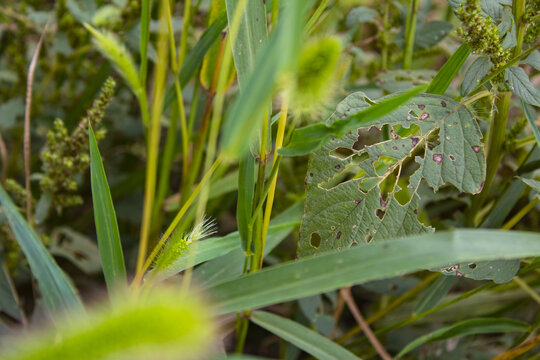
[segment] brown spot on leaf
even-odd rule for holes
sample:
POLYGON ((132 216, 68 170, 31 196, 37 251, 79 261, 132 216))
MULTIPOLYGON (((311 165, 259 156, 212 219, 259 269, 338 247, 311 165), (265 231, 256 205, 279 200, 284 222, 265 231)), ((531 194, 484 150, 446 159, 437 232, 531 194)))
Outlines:
POLYGON ((433 161, 438 164, 441 164, 443 159, 443 155, 441 154, 433 154, 433 161))
POLYGON ((425 109, 425 105, 421 104, 422 105, 418 105, 418 108, 421 110, 425 109))
POLYGON ((340 230, 337 234, 336 239, 340 239, 340 238, 342 234, 342 233, 340 230))
POLYGON ((425 120, 429 118, 429 114, 426 112, 425 112, 421 114, 420 118, 421 120, 425 120))
POLYGON ((441 101, 441 105, 442 107, 446 107, 447 105, 445 101, 441 101))
POLYGON ((450 154, 449 157, 451 161, 455 161, 456 159, 454 155, 450 154))
POLYGON ((334 166, 335 169, 339 169, 342 167, 339 165, 340 164, 334 166))
POLYGON ((355 200, 355 204, 357 205, 360 204, 361 200, 355 200))
POLYGON ((412 141, 412 145, 413 147, 417 145, 420 139, 417 137, 412 137, 411 140, 412 141))
POLYGON ((474 146, 472 146, 472 148, 475 153, 479 153, 481 151, 481 147, 476 145, 474 146))
POLYGON ((394 150, 398 150, 398 147, 397 146, 393 146, 392 149, 394 150))

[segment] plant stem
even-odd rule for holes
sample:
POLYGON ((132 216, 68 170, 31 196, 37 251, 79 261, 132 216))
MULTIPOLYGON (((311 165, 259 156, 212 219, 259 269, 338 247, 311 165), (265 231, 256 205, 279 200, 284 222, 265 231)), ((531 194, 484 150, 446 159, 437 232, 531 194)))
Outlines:
POLYGON ((274 0, 272 1, 271 14, 271 21, 272 31, 275 30, 276 22, 277 24, 277 19, 279 11, 279 0, 274 0))
POLYGON ((9 164, 9 160, 7 148, 3 139, 0 132, 0 158, 2 162, 2 168, 0 178, 0 183, 3 185, 5 181, 9 164))
POLYGON ((144 89, 146 85, 147 69, 147 54, 149 39, 149 27, 151 14, 152 0, 142 0, 141 7, 140 37, 140 59, 141 63, 140 68, 140 80, 144 89))
MULTIPOLYGON (((502 92, 496 102, 494 108, 497 112, 493 118, 489 131, 488 144, 486 177, 483 189, 473 200, 469 213, 468 220, 468 225, 474 225, 478 213, 488 196, 503 154, 505 136, 512 92, 502 92)), ((514 0, 512 8, 517 30, 517 44, 513 51, 514 57, 518 57, 522 50, 524 25, 522 20, 525 7, 525 0, 514 0)))
POLYGON ((260 257, 258 259, 258 267, 262 268, 263 257, 266 239, 273 205, 277 180, 278 167, 277 166, 279 157, 278 154, 278 150, 282 148, 285 131, 285 127, 287 118, 289 100, 287 93, 284 93, 282 100, 281 110, 276 137, 273 162, 273 167, 276 167, 274 176, 271 182, 270 189, 267 197, 263 220, 260 257))
POLYGON ((306 32, 307 33, 311 33, 316 23, 319 19, 326 8, 327 4, 328 4, 329 0, 321 0, 318 7, 308 21, 304 28, 306 32))
MULTIPOLYGON (((181 127, 182 131, 182 158, 183 174, 187 173, 188 167, 189 147, 186 120, 181 87, 178 76, 174 76, 174 84, 176 99, 176 103, 177 107, 173 108, 171 116, 164 149, 163 154, 156 200, 152 217, 156 225, 162 222, 157 220, 159 211, 168 192, 169 188, 169 179, 173 160, 176 140, 178 116, 180 116, 181 127)), ((169 40, 171 70, 173 74, 177 74, 179 69, 177 63, 174 36, 172 24, 172 18, 169 6, 167 6, 166 11, 169 40)), ((160 226, 154 226, 155 230, 160 226)))
MULTIPOLYGON (((189 28, 191 21, 191 0, 184 0, 183 26, 182 33, 180 41, 179 49, 178 64, 178 69, 181 68, 185 58, 187 46, 187 40, 189 28)), ((179 72, 175 72, 176 75, 179 72)))
MULTIPOLYGON (((442 274, 438 273, 433 273, 428 276, 417 285, 400 296, 387 306, 383 308, 371 316, 367 319, 367 323, 371 324, 378 320, 388 313, 396 308, 405 302, 405 301, 421 292, 424 288, 438 278, 442 274)), ((339 340, 340 343, 345 341, 351 337, 355 335, 361 331, 361 327, 357 326, 341 337, 339 340)))
POLYGON ((47 21, 39 40, 29 66, 27 79, 25 112, 24 125, 23 146, 24 158, 25 178, 26 200, 26 215, 29 226, 33 227, 32 218, 32 196, 30 183, 31 167, 30 163, 31 159, 31 146, 30 125, 31 113, 32 93, 34 74, 45 33, 47 30, 49 22, 47 21))
MULTIPOLYGON (((146 172, 145 193, 138 255, 136 268, 137 272, 141 272, 146 254, 151 224, 153 205, 156 186, 157 168, 160 138, 161 118, 161 113, 163 105, 164 91, 167 72, 168 45, 166 33, 164 31, 160 33, 158 41, 158 59, 154 73, 154 95, 151 118, 150 129, 147 145, 147 161, 146 172)), ((169 1, 165 1, 161 6, 161 16, 162 20, 166 20, 166 9, 169 5, 169 1)))
POLYGON ((385 71, 388 67, 388 34, 389 26, 390 4, 390 0, 385 0, 383 10, 383 25, 384 39, 381 50, 381 69, 385 71))
POLYGON ((368 339, 379 355, 383 360, 391 360, 392 358, 387 352, 378 340, 358 309, 351 294, 350 287, 342 288, 340 292, 353 316, 361 328, 368 339))
POLYGON ((410 69, 411 67, 413 51, 415 35, 415 31, 416 25, 419 0, 411 0, 406 22, 405 39, 404 51, 403 64, 403 69, 410 69))
POLYGON ((513 228, 522 218, 528 214, 528 212, 532 210, 540 201, 540 200, 537 196, 536 198, 531 201, 501 227, 502 230, 509 230, 513 228))
POLYGON ((513 280, 517 285, 529 295, 530 295, 533 300, 538 304, 540 304, 540 295, 533 289, 523 280, 518 276, 514 276, 513 280))

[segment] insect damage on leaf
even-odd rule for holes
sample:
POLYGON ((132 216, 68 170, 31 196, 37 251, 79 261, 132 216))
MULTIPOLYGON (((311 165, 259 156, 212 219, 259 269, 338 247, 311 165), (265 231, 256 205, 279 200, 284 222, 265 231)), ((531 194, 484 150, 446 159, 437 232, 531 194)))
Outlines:
MULTIPOLYGON (((300 256, 391 238, 433 231, 418 220, 418 188, 423 180, 435 191, 447 184, 453 185, 460 191, 474 194, 481 191, 485 175, 485 162, 481 132, 471 112, 464 106, 447 97, 422 93, 390 114, 379 119, 373 126, 380 129, 385 123, 391 127, 389 140, 370 145, 365 143, 369 135, 362 129, 331 140, 311 155, 306 180, 307 194, 298 250, 300 256), (405 190, 396 185, 400 178, 409 180, 405 190)), ((373 103, 363 92, 352 93, 340 103, 328 122, 343 119, 369 106, 373 103)))

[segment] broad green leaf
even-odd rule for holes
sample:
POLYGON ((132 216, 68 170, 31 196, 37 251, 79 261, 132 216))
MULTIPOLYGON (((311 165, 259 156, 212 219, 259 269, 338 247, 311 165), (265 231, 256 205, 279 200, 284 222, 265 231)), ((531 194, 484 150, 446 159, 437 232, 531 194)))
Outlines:
POLYGON ((537 70, 540 70, 540 51, 533 51, 523 62, 531 66, 537 70))
POLYGON ((525 102, 536 106, 540 106, 540 91, 530 80, 528 76, 525 72, 521 67, 512 66, 506 69, 505 74, 505 80, 508 84, 511 91, 518 96, 525 102))
POLYGON ((433 94, 443 95, 455 77, 470 54, 471 50, 468 44, 463 43, 446 62, 431 82, 425 92, 433 94))
MULTIPOLYGON (((222 12, 217 18, 204 32, 199 40, 187 55, 178 75, 181 85, 184 86, 189 82, 201 64, 205 55, 214 43, 219 37, 227 24, 227 17, 225 12, 222 12)), ((170 85, 165 94, 164 103, 164 111, 171 105, 175 98, 175 94, 174 85, 170 85)))
POLYGON ((537 192, 537 197, 539 197, 540 199, 540 181, 532 179, 522 178, 524 177, 520 177, 518 178, 530 187, 537 192))
POLYGON ((519 261, 511 261, 495 260, 493 261, 460 263, 441 269, 441 272, 445 275, 457 276, 470 278, 476 280, 492 280, 496 283, 505 283, 511 280, 515 275, 519 269, 520 263, 519 261))
POLYGON ((399 107, 424 90, 426 86, 420 86, 403 93, 386 97, 381 101, 369 106, 364 102, 361 108, 357 108, 356 111, 349 111, 340 115, 340 118, 329 123, 318 123, 300 128, 294 131, 291 141, 288 145, 278 151, 281 156, 299 156, 306 155, 318 149, 329 140, 334 137, 339 137, 344 135, 352 130, 363 126, 367 127, 378 123, 381 118, 393 112, 399 107))
POLYGON ((427 334, 416 339, 407 345, 396 357, 396 359, 401 357, 416 348, 424 344, 431 342, 460 336, 464 336, 478 334, 501 333, 512 332, 524 332, 529 331, 529 324, 524 322, 510 319, 498 318, 477 318, 463 321, 427 334))
POLYGON ((378 16, 378 12, 371 8, 364 6, 359 6, 351 10, 347 16, 346 23, 347 27, 352 27, 368 22, 372 21, 378 16))
MULTIPOLYGON (((205 262, 194 270, 194 277, 197 279, 197 283, 203 286, 210 286, 222 282, 233 279, 241 275, 243 270, 245 255, 244 251, 240 247, 240 243, 237 238, 234 240, 229 240, 231 243, 236 242, 235 249, 221 256, 205 262)), ((293 229, 300 225, 300 221, 303 213, 303 202, 299 202, 284 211, 271 220, 264 251, 265 256, 269 253, 286 237, 290 234, 293 229)))
POLYGON ((297 57, 301 42, 304 11, 307 0, 285 2, 277 26, 269 40, 257 53, 253 69, 246 78, 245 87, 248 91, 243 91, 236 97, 227 114, 221 139, 222 150, 230 157, 238 157, 244 155, 253 139, 256 131, 260 126, 262 118, 260 115, 274 91, 279 74, 283 71, 292 67, 297 57))
POLYGON ((62 257, 70 261, 82 271, 86 274, 93 275, 102 271, 101 261, 98 247, 93 239, 83 234, 79 233, 68 227, 63 226, 54 229, 50 236, 50 242, 48 245, 49 252, 56 257, 62 257))
POLYGON ((379 74, 376 80, 377 85, 389 93, 392 93, 400 91, 405 91, 415 86, 430 83, 435 76, 436 72, 432 70, 389 70, 391 71, 386 71, 379 74))
POLYGON ((453 29, 453 25, 444 21, 436 20, 421 24, 416 25, 416 32, 414 44, 415 50, 428 49, 433 47, 445 38, 453 29))
POLYGON ((492 65, 488 56, 481 56, 476 59, 469 67, 466 72, 463 78, 463 81, 461 85, 461 95, 465 96, 471 92, 480 82, 487 74, 489 70, 492 65))
POLYGON ((90 171, 91 169, 91 183, 94 215, 97 237, 104 277, 109 291, 110 292, 117 287, 126 285, 126 273, 124 260, 116 216, 114 207, 103 164, 93 130, 89 125, 90 171))
MULTIPOLYGON (((481 190, 485 175, 485 164, 482 135, 471 112, 450 98, 436 95, 424 94, 412 99, 390 114, 368 124, 380 127, 386 123, 394 127, 391 131, 392 139, 374 145, 362 147, 358 145, 362 134, 356 131, 349 133, 341 138, 335 138, 313 153, 308 165, 305 214, 301 228, 297 252, 300 256, 396 237, 432 231, 417 220, 418 204, 417 190, 423 178, 436 192, 444 184, 452 184, 461 192, 477 193, 481 190), (419 167, 409 178, 408 195, 409 200, 402 204, 395 198, 394 179, 385 190, 380 184, 402 168, 407 159, 415 159, 419 167), (404 128, 411 128, 417 126, 417 131, 408 131, 404 128)), ((370 101, 364 93, 358 92, 349 96, 339 104, 336 111, 329 120, 331 122, 368 107, 370 101)))
POLYGON ((419 301, 414 309, 414 314, 419 314, 429 310, 436 306, 441 299, 449 292, 456 283, 459 278, 455 276, 449 277, 439 276, 435 282, 422 294, 419 301))
POLYGON ((81 302, 76 293, 77 292, 64 273, 58 266, 34 231, 23 218, 1 185, 0 185, 0 202, 2 206, 2 211, 7 219, 12 231, 30 266, 33 275, 36 279, 47 309, 53 314, 65 311, 82 311, 83 307, 81 302))
POLYGON ((257 311, 251 315, 250 320, 261 327, 303 350, 318 359, 325 360, 357 360, 360 359, 343 347, 312 330, 298 323, 288 319, 277 316, 267 312, 257 311))
POLYGON ((0 357, 4 360, 50 360, 54 359, 71 360, 85 359, 89 360, 108 359, 177 359, 179 354, 189 354, 194 359, 207 358, 207 354, 213 347, 216 334, 215 326, 212 320, 212 313, 204 303, 190 295, 169 289, 154 288, 144 296, 136 297, 123 295, 114 297, 112 305, 91 310, 87 315, 80 314, 67 321, 63 319, 58 322, 56 329, 46 328, 12 340, 9 347, 5 347, 1 350, 0 357))
POLYGON ((368 246, 348 248, 339 252, 328 252, 266 268, 258 272, 212 286, 208 289, 221 314, 232 313, 297 299, 365 282, 397 276, 428 268, 440 268, 454 263, 503 259, 513 259, 540 255, 540 235, 535 233, 482 230, 475 229, 415 235, 400 240, 375 243, 368 246))
POLYGON ((537 114, 535 110, 532 106, 527 104, 523 101, 521 103, 525 115, 531 128, 536 140, 537 146, 540 147, 540 130, 536 124, 535 121, 537 118, 537 114))

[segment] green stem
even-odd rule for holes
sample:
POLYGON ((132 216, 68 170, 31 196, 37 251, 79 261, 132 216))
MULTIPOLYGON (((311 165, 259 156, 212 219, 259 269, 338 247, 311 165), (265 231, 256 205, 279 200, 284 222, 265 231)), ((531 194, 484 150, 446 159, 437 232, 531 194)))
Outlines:
POLYGON ((149 27, 151 14, 152 0, 142 0, 141 7, 141 13, 140 36, 140 54, 141 58, 140 73, 140 80, 144 88, 146 84, 147 70, 147 52, 149 40, 149 27))
POLYGON ((514 276, 513 281, 523 290, 536 302, 540 305, 540 297, 536 291, 530 287, 527 283, 518 276, 514 276))
POLYGON ((418 10, 419 0, 411 0, 409 11, 407 16, 405 36, 404 54, 403 63, 403 69, 410 69, 412 61, 413 49, 415 37, 415 31, 417 19, 417 14, 418 10))
MULTIPOLYGON (((489 130, 486 177, 483 189, 473 200, 472 205, 469 211, 468 224, 473 225, 478 214, 488 196, 503 154, 507 123, 511 99, 511 92, 503 92, 497 100, 494 107, 496 112, 489 130)), ((522 50, 524 25, 522 21, 525 7, 525 0, 514 0, 512 8, 517 30, 517 44, 513 51, 514 57, 518 57, 522 50)))
MULTIPOLYGON (((137 270, 139 273, 142 269, 148 245, 156 186, 157 168, 160 138, 161 118, 161 111, 163 104, 165 83, 167 71, 168 45, 166 35, 160 34, 158 42, 158 60, 155 67, 154 96, 147 147, 147 157, 146 176, 142 219, 140 236, 139 249, 137 260, 137 270)), ((169 5, 167 0, 162 6, 160 18, 166 17, 165 10, 169 5)))
POLYGON ((383 10, 383 36, 383 40, 381 50, 381 69, 384 70, 388 68, 388 32, 390 27, 389 23, 390 7, 390 1, 385 0, 383 10))
POLYGON ((319 5, 305 26, 305 29, 306 33, 310 33, 314 29, 315 25, 319 19, 326 8, 327 4, 328 4, 329 0, 321 0, 321 1, 319 5))
POLYGON ((272 30, 275 30, 275 28, 277 21, 279 10, 279 0, 274 0, 272 1, 271 14, 271 22, 272 30))
POLYGON ((191 21, 191 0, 184 0, 183 26, 182 33, 180 41, 179 49, 178 64, 178 69, 181 68, 185 58, 187 46, 187 41, 189 28, 191 21))
POLYGON ((540 198, 536 197, 524 207, 507 222, 500 228, 503 230, 509 230, 511 229, 525 216, 540 202, 540 198))

